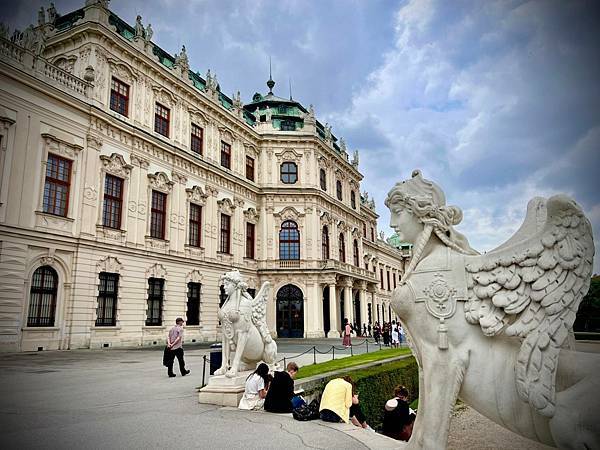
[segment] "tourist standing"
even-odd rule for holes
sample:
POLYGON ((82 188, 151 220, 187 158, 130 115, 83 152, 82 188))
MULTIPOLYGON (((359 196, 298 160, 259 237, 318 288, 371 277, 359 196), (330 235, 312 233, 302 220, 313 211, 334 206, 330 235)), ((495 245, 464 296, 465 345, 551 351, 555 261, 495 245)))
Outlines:
POLYGON ((343 340, 342 344, 343 344, 345 348, 349 348, 351 345, 351 327, 348 321, 347 320, 344 329, 344 333, 343 340))
POLYGON ((369 323, 367 329, 367 336, 370 337, 371 337, 371 329, 372 331, 371 323, 369 323))
POLYGON ((399 343, 399 332, 395 321, 396 320, 392 321, 391 335, 391 339, 392 347, 397 348, 399 343))
POLYGON ((173 367, 175 356, 178 360, 181 376, 185 376, 191 372, 185 368, 183 344, 183 335, 184 331, 183 328, 184 320, 180 317, 176 319, 176 323, 169 332, 167 338, 167 348, 165 352, 165 359, 167 363, 168 375, 170 377, 175 377, 176 375, 173 371, 173 367))
POLYGON ((384 322, 383 324, 383 328, 382 332, 383 336, 383 341, 385 346, 389 346, 390 334, 390 325, 388 322, 384 322))
POLYGON ((374 338, 377 344, 379 344, 380 339, 381 335, 381 328, 378 321, 376 321, 374 328, 374 338))
POLYGON ((294 362, 289 362, 286 367, 286 371, 276 371, 267 392, 264 404, 265 411, 276 413, 289 413, 293 411, 292 399, 294 396, 294 382, 293 380, 298 371, 298 365, 294 362))

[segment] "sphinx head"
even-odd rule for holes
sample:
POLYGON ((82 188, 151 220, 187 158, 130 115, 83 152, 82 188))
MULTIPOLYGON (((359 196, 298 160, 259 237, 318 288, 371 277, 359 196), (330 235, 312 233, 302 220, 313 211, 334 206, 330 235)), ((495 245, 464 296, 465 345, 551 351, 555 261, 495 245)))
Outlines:
POLYGON ((225 291, 228 296, 231 296, 236 290, 240 290, 244 291, 247 289, 247 285, 244 281, 242 275, 237 269, 226 273, 221 277, 221 281, 223 282, 225 291))
POLYGON ((453 226, 459 224, 462 220, 462 212, 459 207, 446 205, 446 199, 444 193, 440 187, 432 181, 424 179, 420 170, 413 170, 411 178, 396 184, 390 191, 385 201, 385 205, 391 210, 391 221, 390 225, 398 234, 401 240, 415 244, 418 238, 423 235, 423 231, 427 226, 446 245, 463 249, 467 253, 473 252, 465 238, 454 230, 453 226))

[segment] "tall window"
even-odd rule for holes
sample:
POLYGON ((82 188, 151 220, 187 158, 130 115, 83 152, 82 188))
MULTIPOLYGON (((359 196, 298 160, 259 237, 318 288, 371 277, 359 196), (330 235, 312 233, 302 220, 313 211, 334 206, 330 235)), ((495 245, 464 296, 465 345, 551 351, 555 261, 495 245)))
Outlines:
POLYGON ((231 220, 230 216, 225 214, 221 214, 220 239, 219 252, 230 254, 230 230, 231 232, 230 224, 230 220, 231 220))
POLYGON ((323 226, 322 233, 322 259, 325 260, 329 259, 329 237, 328 228, 327 226, 323 226))
POLYGON ((390 273, 388 269, 386 275, 387 281, 387 286, 388 290, 391 290, 390 277, 390 273))
POLYGON ((380 272, 380 288, 383 289, 384 289, 384 283, 383 270, 381 267, 380 272))
POLYGON ((162 315, 164 291, 164 279, 156 278, 148 278, 148 292, 147 309, 146 326, 158 326, 162 325, 162 315))
POLYGON ((128 116, 129 87, 128 85, 120 81, 115 78, 112 78, 111 86, 110 103, 110 109, 124 116, 128 116))
POLYGON ((325 169, 321 168, 319 178, 320 176, 320 186, 323 191, 325 191, 327 190, 326 179, 326 174, 325 169))
POLYGON ((339 238, 339 259, 342 263, 346 261, 345 252, 345 241, 343 233, 340 233, 339 238))
POLYGON ((297 223, 293 221, 286 221, 282 223, 279 235, 280 251, 280 260, 300 260, 300 236, 297 223))
POLYGON ((203 154, 203 129, 195 124, 191 124, 191 149, 192 151, 201 155, 203 154))
POLYGON ((97 301, 97 311, 96 326, 115 326, 116 324, 117 298, 119 274, 103 272, 99 274, 99 293, 97 301))
POLYGON ((51 214, 66 217, 68 210, 71 170, 71 161, 49 153, 46 171, 46 175, 44 191, 43 208, 43 212, 51 214))
POLYGON ((27 323, 27 326, 34 327, 45 327, 54 326, 58 284, 58 276, 55 270, 48 266, 41 266, 33 274, 30 293, 30 300, 27 323))
POLYGON ((358 240, 355 239, 353 242, 353 255, 354 265, 357 267, 359 267, 359 255, 358 240))
POLYGON ((121 229, 121 220, 123 196, 123 179, 107 174, 106 173, 105 182, 103 214, 103 226, 117 229, 121 229))
POLYGON ((374 243, 375 239, 374 233, 374 229, 372 226, 371 228, 371 241, 373 241, 374 243))
POLYGON ((170 110, 157 102, 155 105, 155 132, 156 132, 166 137, 169 137, 169 128, 170 114, 170 110))
POLYGON ((199 283, 190 282, 188 285, 187 304, 186 321, 186 325, 199 325, 200 302, 201 284, 199 283))
POLYGON ((246 223, 246 258, 254 259, 255 255, 255 225, 251 223, 246 223))
POLYGON ((229 169, 231 168, 231 147, 228 143, 221 141, 221 165, 229 169))
POLYGON ((250 157, 251 156, 246 156, 246 178, 249 180, 254 181, 255 177, 255 169, 254 158, 250 157))
POLYGON ((339 179, 336 182, 336 195, 338 200, 342 201, 343 198, 342 193, 342 185, 339 179))
POLYGON ((167 194, 152 190, 151 222, 150 233, 151 237, 159 239, 165 239, 166 208, 167 194))
POLYGON ((366 225, 367 224, 363 223, 363 235, 366 240, 367 235, 366 230, 366 225))
POLYGON ((394 273, 392 274, 393 282, 393 288, 396 289, 396 273, 394 273))
POLYGON ((354 209, 356 209, 356 196, 355 191, 351 191, 351 207, 354 209))
POLYGON ((190 203, 189 228, 189 246, 200 247, 201 245, 201 229, 202 207, 196 204, 190 203))
POLYGON ((280 178, 283 183, 288 184, 293 184, 297 182, 298 176, 298 172, 297 165, 292 162, 284 162, 280 168, 280 178))

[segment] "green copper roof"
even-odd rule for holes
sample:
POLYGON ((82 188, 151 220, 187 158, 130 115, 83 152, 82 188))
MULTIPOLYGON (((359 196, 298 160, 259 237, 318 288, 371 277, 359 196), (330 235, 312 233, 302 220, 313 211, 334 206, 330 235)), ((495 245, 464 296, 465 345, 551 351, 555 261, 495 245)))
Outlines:
POLYGON ((59 16, 55 21, 54 26, 57 31, 63 31, 68 29, 72 27, 75 22, 85 17, 85 11, 81 8, 63 16, 59 16))
POLYGON ((393 235, 386 239, 387 243, 393 247, 400 249, 403 248, 409 248, 413 245, 412 244, 405 242, 401 241, 397 233, 394 233, 393 235))

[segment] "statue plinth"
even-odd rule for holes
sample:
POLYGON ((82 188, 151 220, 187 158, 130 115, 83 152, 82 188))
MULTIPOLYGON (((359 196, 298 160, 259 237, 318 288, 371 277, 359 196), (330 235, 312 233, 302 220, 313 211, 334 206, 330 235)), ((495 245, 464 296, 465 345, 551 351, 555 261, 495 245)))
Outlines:
POLYGON ((237 407, 245 389, 245 381, 252 371, 245 372, 239 372, 235 377, 228 377, 224 375, 214 376, 210 377, 207 385, 200 390, 199 395, 199 403, 216 405, 237 407))

